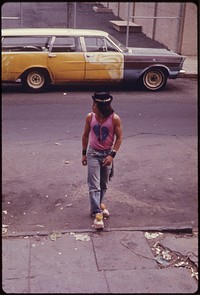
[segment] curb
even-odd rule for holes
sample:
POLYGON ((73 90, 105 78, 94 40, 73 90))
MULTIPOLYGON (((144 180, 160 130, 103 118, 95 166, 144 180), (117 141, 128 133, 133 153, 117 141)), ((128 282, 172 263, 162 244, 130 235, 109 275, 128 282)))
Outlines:
POLYGON ((148 231, 153 232, 158 232, 179 233, 186 233, 190 234, 194 231, 193 230, 192 226, 188 225, 182 225, 178 226, 163 226, 143 227, 129 227, 123 228, 125 227, 119 228, 110 228, 99 231, 94 229, 79 229, 63 230, 59 230, 39 231, 35 232, 35 231, 24 232, 20 232, 12 234, 3 235, 2 237, 5 238, 14 238, 26 236, 30 237, 39 236, 47 236, 51 233, 54 232, 58 232, 61 234, 65 234, 73 232, 74 233, 92 233, 107 232, 111 232, 116 231, 114 232, 127 231, 140 231, 144 232, 148 231))
POLYGON ((198 74, 196 73, 190 73, 186 74, 182 75, 184 76, 180 76, 180 78, 193 78, 197 79, 198 78, 198 74))

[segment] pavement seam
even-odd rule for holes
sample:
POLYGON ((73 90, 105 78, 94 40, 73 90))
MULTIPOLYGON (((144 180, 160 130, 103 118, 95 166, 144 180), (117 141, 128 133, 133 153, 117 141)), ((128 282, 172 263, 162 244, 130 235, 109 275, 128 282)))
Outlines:
POLYGON ((96 265, 98 271, 100 271, 98 264, 98 262, 97 258, 94 244, 93 239, 93 237, 91 237, 93 252, 94 256, 96 265))
POLYGON ((29 241, 29 253, 28 268, 28 276, 27 278, 28 290, 29 295, 31 293, 30 280, 31 266, 31 250, 32 248, 31 241, 29 241))
POLYGON ((149 257, 138 253, 136 252, 128 246, 123 243, 123 239, 124 241, 128 235, 127 235, 122 239, 120 240, 120 244, 126 248, 127 249, 134 253, 135 255, 141 258, 141 257, 147 259, 149 259, 155 261, 157 260, 154 258, 149 257))
MULTIPOLYGON (((111 291, 109 287, 109 282, 108 282, 106 274, 108 270, 103 270, 103 274, 106 284, 108 291, 108 293, 111 293, 111 291)), ((111 271, 112 271, 112 270, 111 269, 111 271)))

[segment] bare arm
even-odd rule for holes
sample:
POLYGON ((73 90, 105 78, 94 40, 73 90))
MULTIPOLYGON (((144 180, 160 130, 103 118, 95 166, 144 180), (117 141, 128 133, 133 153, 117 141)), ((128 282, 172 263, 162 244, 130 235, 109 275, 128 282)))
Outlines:
MULTIPOLYGON (((87 150, 88 143, 89 139, 90 127, 90 123, 92 114, 90 113, 89 113, 86 118, 84 130, 82 137, 82 150, 87 150)), ((87 157, 86 155, 82 155, 82 163, 85 167, 87 164, 87 157)))
POLYGON ((122 141, 122 125, 121 120, 119 116, 115 114, 113 119, 114 121, 115 132, 116 138, 113 148, 113 150, 118 151, 121 145, 122 141))
MULTIPOLYGON (((114 143, 113 150, 118 151, 121 145, 122 141, 122 125, 121 120, 119 116, 115 114, 113 118, 113 125, 114 123, 115 133, 116 139, 114 143)), ((108 166, 112 163, 113 157, 110 155, 109 155, 104 159, 103 166, 108 166)))

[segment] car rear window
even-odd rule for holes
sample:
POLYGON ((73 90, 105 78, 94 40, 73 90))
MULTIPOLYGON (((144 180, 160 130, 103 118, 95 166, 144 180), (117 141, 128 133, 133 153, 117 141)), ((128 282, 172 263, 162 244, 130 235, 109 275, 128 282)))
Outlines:
POLYGON ((82 51, 81 48, 79 38, 77 37, 66 36, 62 37, 57 36, 55 40, 52 48, 52 52, 78 52, 82 51))
POLYGON ((4 37, 2 43, 2 50, 5 51, 43 51, 48 50, 49 37, 25 37, 27 36, 21 37, 17 37, 13 36, 15 37, 4 37))

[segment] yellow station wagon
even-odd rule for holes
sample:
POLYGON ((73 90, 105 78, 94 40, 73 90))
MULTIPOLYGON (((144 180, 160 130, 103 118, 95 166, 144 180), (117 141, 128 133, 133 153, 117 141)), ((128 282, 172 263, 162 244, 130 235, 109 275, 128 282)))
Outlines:
POLYGON ((69 29, 61 28, 29 28, 23 29, 20 28, 16 29, 2 29, 2 82, 15 82, 20 81, 27 90, 33 92, 39 92, 45 90, 49 84, 80 82, 120 82, 125 81, 142 83, 145 88, 151 90, 158 90, 164 87, 168 78, 173 79, 184 73, 183 66, 185 57, 166 49, 138 48, 127 48, 106 32, 98 30, 69 29))

